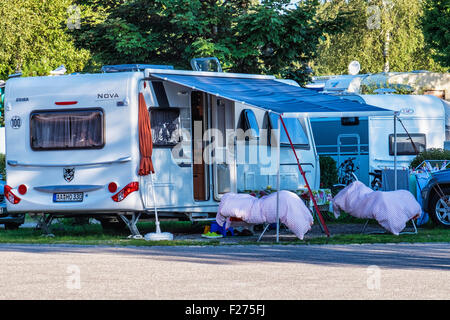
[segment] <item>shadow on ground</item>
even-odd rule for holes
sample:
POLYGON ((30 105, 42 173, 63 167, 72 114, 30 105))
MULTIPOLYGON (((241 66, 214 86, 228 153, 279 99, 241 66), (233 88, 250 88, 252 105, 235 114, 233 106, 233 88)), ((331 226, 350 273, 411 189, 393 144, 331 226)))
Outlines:
POLYGON ((244 262, 265 263, 290 263, 294 262, 327 266, 356 266, 360 267, 376 265, 382 268, 431 269, 450 270, 450 245, 441 243, 425 244, 401 244, 344 245, 276 245, 214 246, 134 247, 79 246, 67 245, 0 245, 0 255, 4 252, 19 252, 32 253, 37 255, 51 253, 70 254, 74 253, 97 254, 118 254, 133 255, 137 259, 153 259, 168 262, 188 262, 198 264, 218 265, 223 264, 238 264, 244 262))

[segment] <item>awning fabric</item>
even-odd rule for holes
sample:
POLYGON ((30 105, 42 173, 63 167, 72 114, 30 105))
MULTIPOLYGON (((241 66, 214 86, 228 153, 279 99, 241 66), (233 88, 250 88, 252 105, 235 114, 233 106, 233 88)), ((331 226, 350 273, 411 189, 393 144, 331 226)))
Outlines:
POLYGON ((319 93, 313 90, 295 86, 275 79, 274 77, 239 77, 239 75, 233 76, 229 74, 210 76, 190 74, 178 74, 177 73, 149 73, 152 77, 218 96, 219 97, 231 100, 274 112, 287 117, 345 117, 368 116, 375 115, 380 116, 387 115, 394 116, 393 111, 350 100, 335 96, 319 93))

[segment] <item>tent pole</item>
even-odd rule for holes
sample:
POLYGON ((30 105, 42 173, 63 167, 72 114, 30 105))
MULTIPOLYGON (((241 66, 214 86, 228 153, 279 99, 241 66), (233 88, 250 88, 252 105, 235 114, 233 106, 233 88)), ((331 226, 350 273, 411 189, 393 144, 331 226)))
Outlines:
POLYGON ((280 189, 280 160, 281 140, 281 127, 280 118, 278 118, 278 122, 277 127, 279 129, 277 133, 277 139, 278 143, 277 148, 277 210, 276 215, 277 225, 277 229, 276 242, 279 242, 279 231, 280 227, 279 218, 279 212, 280 204, 279 206, 280 196, 279 197, 280 189))
POLYGON ((280 114, 279 119, 283 126, 285 132, 287 136, 294 154, 298 165, 299 170, 304 180, 310 196, 310 199, 313 201, 314 207, 318 215, 320 224, 323 226, 323 230, 329 238, 330 234, 326 224, 324 220, 318 207, 317 203, 310 187, 304 171, 301 165, 293 144, 284 122, 280 114))
POLYGON ((397 175, 397 125, 396 127, 397 119, 397 112, 395 112, 394 117, 394 190, 397 190, 397 182, 398 184, 397 175))

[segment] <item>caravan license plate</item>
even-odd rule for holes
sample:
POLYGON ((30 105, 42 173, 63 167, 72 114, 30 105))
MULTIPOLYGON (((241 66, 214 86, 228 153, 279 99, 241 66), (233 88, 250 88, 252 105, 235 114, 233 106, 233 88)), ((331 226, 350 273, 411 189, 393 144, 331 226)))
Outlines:
POLYGON ((76 193, 54 193, 53 196, 53 201, 56 202, 82 202, 83 200, 83 194, 82 192, 78 192, 76 193))

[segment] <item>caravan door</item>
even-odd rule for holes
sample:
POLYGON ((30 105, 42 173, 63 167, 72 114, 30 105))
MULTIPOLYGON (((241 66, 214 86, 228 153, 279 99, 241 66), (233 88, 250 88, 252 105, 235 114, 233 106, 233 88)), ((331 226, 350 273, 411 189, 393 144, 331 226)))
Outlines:
POLYGON ((213 150, 209 155, 212 155, 213 185, 214 197, 215 200, 220 200, 223 194, 230 192, 236 192, 236 168, 234 148, 235 144, 234 109, 234 102, 228 100, 212 97, 211 116, 211 142, 213 150))
POLYGON ((140 176, 140 182, 142 199, 146 210, 155 208, 154 194, 156 201, 156 207, 167 212, 175 212, 193 204, 192 182, 191 155, 191 142, 187 134, 191 127, 189 94, 176 94, 183 88, 164 83, 162 88, 158 89, 156 82, 151 85, 141 89, 144 94, 150 116, 153 144, 153 151, 152 158, 155 171, 155 175, 140 176), (160 98, 150 90, 159 90, 161 95, 166 96, 165 100, 160 98), (156 96, 157 102, 150 100, 156 96))

